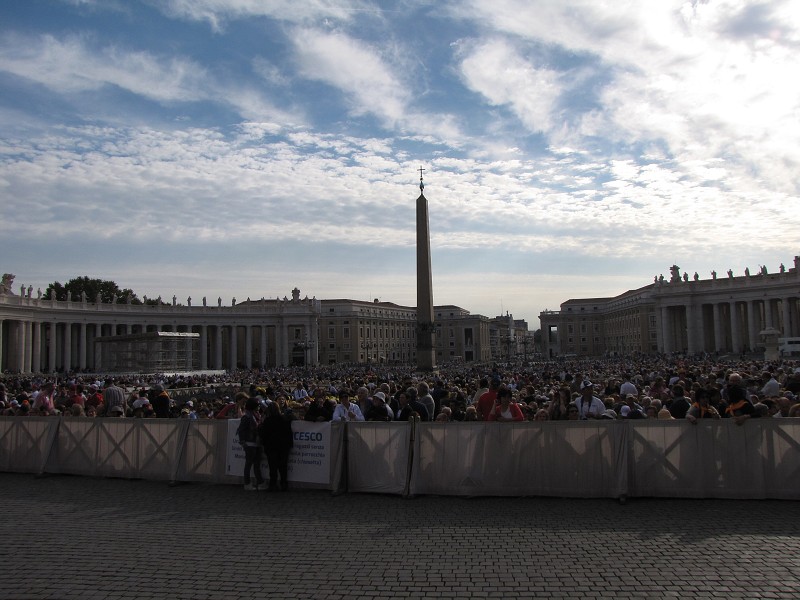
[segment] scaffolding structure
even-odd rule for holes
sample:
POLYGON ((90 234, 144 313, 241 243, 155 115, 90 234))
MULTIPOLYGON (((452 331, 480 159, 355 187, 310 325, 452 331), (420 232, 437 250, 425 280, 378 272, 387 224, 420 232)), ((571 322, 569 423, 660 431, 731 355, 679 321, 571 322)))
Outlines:
POLYGON ((199 367, 200 337, 199 333, 167 332, 147 332, 145 333, 100 337, 95 340, 98 350, 103 371, 115 373, 167 373, 189 371, 196 371, 199 367))

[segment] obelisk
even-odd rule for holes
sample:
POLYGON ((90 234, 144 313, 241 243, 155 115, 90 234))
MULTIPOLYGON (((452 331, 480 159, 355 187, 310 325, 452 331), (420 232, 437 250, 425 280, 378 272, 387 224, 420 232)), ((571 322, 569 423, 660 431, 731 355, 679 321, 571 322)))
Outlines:
POLYGON ((420 166, 420 194, 416 202, 417 265, 417 311, 416 315, 417 353, 417 370, 424 372, 430 372, 435 370, 435 334, 430 247, 428 204, 424 194, 423 170, 420 166))

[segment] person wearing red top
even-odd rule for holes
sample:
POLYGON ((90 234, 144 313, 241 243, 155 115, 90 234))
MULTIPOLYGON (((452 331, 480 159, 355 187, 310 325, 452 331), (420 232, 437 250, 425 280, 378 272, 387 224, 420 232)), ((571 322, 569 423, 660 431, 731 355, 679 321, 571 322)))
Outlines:
POLYGON ((494 409, 497 403, 498 391, 500 387, 500 378, 493 378, 490 384, 489 390, 482 395, 478 400, 476 407, 479 419, 485 421, 489 420, 489 416, 494 409))
POLYGON ((498 400, 501 402, 490 412, 488 420, 491 421, 507 422, 514 421, 523 421, 524 417, 522 412, 517 403, 512 402, 512 391, 508 388, 501 388, 498 392, 498 400))

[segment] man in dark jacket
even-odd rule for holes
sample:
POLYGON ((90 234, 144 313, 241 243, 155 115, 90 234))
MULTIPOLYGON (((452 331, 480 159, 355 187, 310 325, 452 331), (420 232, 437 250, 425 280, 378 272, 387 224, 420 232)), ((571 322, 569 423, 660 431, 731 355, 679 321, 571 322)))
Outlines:
POLYGON ((672 387, 673 395, 673 399, 666 405, 673 418, 678 419, 685 419, 687 413, 691 405, 688 399, 684 395, 684 390, 683 386, 677 384, 672 387))

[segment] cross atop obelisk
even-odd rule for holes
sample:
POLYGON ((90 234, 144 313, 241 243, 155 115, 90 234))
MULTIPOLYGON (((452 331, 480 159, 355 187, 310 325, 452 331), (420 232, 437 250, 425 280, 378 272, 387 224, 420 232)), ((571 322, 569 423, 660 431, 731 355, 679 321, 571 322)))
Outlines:
POLYGON ((420 195, 417 200, 416 207, 417 231, 417 322, 416 326, 417 342, 417 367, 419 371, 428 372, 435 370, 435 331, 433 301, 430 247, 429 221, 427 200, 423 193, 424 189, 423 174, 426 170, 420 166, 418 170, 420 174, 420 195))

